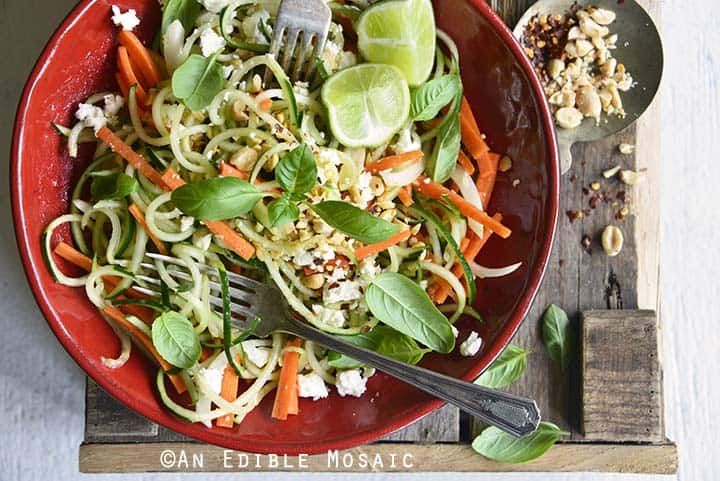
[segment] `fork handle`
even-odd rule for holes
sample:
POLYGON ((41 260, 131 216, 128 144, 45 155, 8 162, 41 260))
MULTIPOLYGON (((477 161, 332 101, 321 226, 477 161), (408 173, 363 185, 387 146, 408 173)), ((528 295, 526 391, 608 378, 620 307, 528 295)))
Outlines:
POLYGON ((540 412, 534 400, 505 393, 463 381, 381 355, 375 352, 346 342, 306 324, 293 319, 284 326, 285 331, 322 345, 373 367, 447 402, 480 419, 506 432, 518 437, 523 437, 535 431, 540 421, 540 412))

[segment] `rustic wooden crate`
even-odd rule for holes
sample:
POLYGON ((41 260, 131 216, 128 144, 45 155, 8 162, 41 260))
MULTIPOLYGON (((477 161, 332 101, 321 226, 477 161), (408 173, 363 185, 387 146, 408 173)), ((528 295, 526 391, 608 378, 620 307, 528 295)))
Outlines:
MULTIPOLYGON (((614 137, 574 147, 575 164, 563 180, 561 190, 561 217, 555 247, 549 263, 544 283, 524 324, 513 342, 531 351, 528 372, 507 390, 536 399, 545 419, 551 420, 572 433, 569 439, 553 447, 543 458, 520 466, 495 463, 472 453, 469 442, 480 426, 451 406, 445 407, 380 442, 346 451, 353 455, 383 456, 386 471, 476 471, 480 472, 539 471, 593 471, 671 474, 677 471, 677 448, 664 437, 662 393, 662 367, 659 354, 659 321, 654 314, 658 304, 659 208, 659 106, 657 101, 637 124, 614 137), (618 163, 644 172, 645 183, 630 193, 633 214, 618 222, 612 219, 619 208, 603 207, 571 224, 563 212, 587 207, 589 198, 582 189, 599 178, 603 169, 618 163), (575 322, 583 342, 569 373, 563 373, 547 356, 540 337, 540 323, 543 311, 550 302, 561 305, 575 322), (602 254, 597 238, 607 224, 617 223, 627 238, 621 255, 612 259, 602 254), (605 341, 621 338, 622 329, 631 325, 640 342, 615 348, 605 341), (394 454, 408 454, 413 459, 411 467, 386 462, 394 454), (635 144, 637 153, 631 157, 621 156, 616 147, 621 143, 635 144), (579 244, 584 234, 593 236, 592 254, 584 253, 579 244)), ((318 471, 364 471, 368 468, 328 465, 326 455, 307 457, 307 467, 299 468, 297 458, 275 466, 267 459, 257 468, 224 467, 224 449, 194 442, 130 412, 90 381, 87 386, 85 443, 80 447, 80 471, 89 472, 293 470, 318 471), (179 464, 163 468, 159 456, 168 449, 176 453, 203 455, 203 467, 179 464)), ((512 26, 532 0, 490 0, 492 7, 512 26)), ((660 0, 639 0, 659 23, 660 0)))

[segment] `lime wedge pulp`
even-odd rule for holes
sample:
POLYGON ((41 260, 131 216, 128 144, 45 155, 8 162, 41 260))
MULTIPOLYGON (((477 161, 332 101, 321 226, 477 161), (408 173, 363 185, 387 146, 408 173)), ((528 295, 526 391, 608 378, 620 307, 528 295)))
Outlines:
POLYGON ((356 27, 358 35, 358 48, 363 57, 369 62, 393 65, 401 69, 410 87, 417 87, 427 80, 432 70, 435 57, 436 34, 434 14, 431 0, 388 0, 372 6, 365 11, 358 20, 356 27))
POLYGON ((348 147, 375 147, 389 141, 405 124, 409 116, 410 104, 409 87, 402 73, 395 66, 376 64, 362 64, 341 71, 335 74, 324 83, 321 94, 322 100, 328 110, 330 127, 334 136, 339 142, 348 147))

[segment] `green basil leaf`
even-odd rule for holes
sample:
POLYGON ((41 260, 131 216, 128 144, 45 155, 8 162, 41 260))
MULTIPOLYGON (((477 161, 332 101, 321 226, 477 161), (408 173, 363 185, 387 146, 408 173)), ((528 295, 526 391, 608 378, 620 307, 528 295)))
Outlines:
POLYGON ((194 111, 200 111, 207 107, 224 86, 223 68, 215 61, 219 52, 212 56, 208 58, 195 54, 191 55, 173 74, 171 83, 174 96, 179 99, 189 108, 194 111))
MULTIPOLYGON (((420 347, 415 340, 388 326, 378 325, 369 332, 350 336, 340 336, 343 340, 358 346, 375 351, 379 353, 409 364, 417 364, 429 350, 420 347)), ((331 366, 342 369, 352 369, 362 367, 362 363, 332 350, 328 355, 328 362, 331 366)))
POLYGON ((169 311, 156 318, 152 325, 152 341, 159 354, 169 363, 179 368, 187 369, 193 366, 199 359, 201 352, 201 344, 191 322, 185 317, 175 311, 169 311))
MULTIPOLYGON (((376 328, 367 333, 361 333, 356 335, 346 336, 336 336, 345 341, 364 348, 372 350, 377 350, 378 342, 377 336, 373 333, 378 326, 376 328)), ((343 369, 353 369, 363 367, 364 364, 348 356, 339 353, 335 351, 330 351, 328 354, 328 364, 336 368, 343 369)))
POLYGON ((170 24, 176 20, 180 20, 185 32, 190 32, 193 28, 197 19, 201 12, 201 4, 196 0, 168 0, 164 8, 161 25, 161 33, 164 34, 170 24))
POLYGON ((137 191, 138 187, 138 182, 133 178, 123 173, 116 173, 108 175, 94 177, 91 186, 91 194, 94 201, 104 200, 108 199, 115 200, 121 200, 131 193, 137 191))
POLYGON ((424 290, 417 284, 405 276, 395 273, 384 273, 377 277, 366 290, 364 298, 372 314, 385 324, 425 345, 435 351, 449 353, 454 349, 455 339, 450 322, 437 308, 424 290))
POLYGON ((456 98, 455 102, 448 116, 441 126, 433 149, 432 155, 427 159, 426 172, 435 182, 442 183, 448 180, 451 176, 456 166, 461 146, 461 136, 459 112, 460 103, 456 98))
POLYGON ((570 433, 559 429, 556 425, 549 422, 541 422, 537 430, 532 434, 523 438, 518 438, 506 433, 495 427, 488 427, 473 441, 472 447, 476 452, 489 459, 506 463, 523 463, 540 457, 555 443, 560 436, 569 435, 570 433))
POLYGON ((346 202, 340 201, 327 201, 310 206, 316 214, 322 218, 328 225, 366 244, 378 243, 386 240, 399 232, 400 226, 374 216, 367 212, 346 202))
POLYGON ((552 303, 545 312, 543 316, 543 323, 542 327, 543 341, 547 351, 552 360, 560 364, 563 371, 568 367, 575 344, 575 335, 571 324, 566 313, 559 307, 552 303))
POLYGON ((281 227, 298 219, 300 212, 298 207, 285 195, 271 202, 268 206, 268 220, 270 227, 281 227))
POLYGON ((253 207, 263 196, 253 185, 246 181, 235 177, 218 177, 186 184, 173 191, 171 198, 175 204, 184 214, 195 217, 200 220, 213 221, 229 219, 240 216, 250 211, 253 207))
POLYGON ((317 184, 317 167, 316 162, 311 150, 306 144, 302 144, 283 156, 280 160, 275 169, 275 173, 276 179, 284 190, 290 193, 301 194, 308 192, 317 184))
POLYGON ((458 92, 462 89, 462 84, 458 75, 444 75, 423 84, 412 92, 411 97, 411 111, 410 116, 415 121, 426 121, 437 117, 441 109, 447 105, 456 97, 458 92))
POLYGON ((475 380, 476 384, 490 388, 500 388, 508 386, 520 378, 525 371, 527 366, 528 351, 525 350, 515 345, 509 344, 487 369, 482 375, 475 380))

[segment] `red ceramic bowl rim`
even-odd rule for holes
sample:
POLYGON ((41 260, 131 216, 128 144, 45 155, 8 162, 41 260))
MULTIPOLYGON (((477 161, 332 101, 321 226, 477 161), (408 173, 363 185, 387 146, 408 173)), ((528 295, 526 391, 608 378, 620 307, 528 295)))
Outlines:
MULTIPOLYGON (((29 243, 36 240, 28 239, 24 214, 20 208, 22 186, 20 180, 20 141, 23 136, 24 122, 31 95, 58 41, 86 10, 92 6, 96 0, 83 0, 67 16, 48 42, 35 65, 23 91, 17 112, 14 127, 10 171, 13 216, 17 242, 26 274, 36 300, 55 335, 78 365, 104 389, 125 405, 151 420, 173 430, 209 443, 224 444, 209 431, 188 432, 189 423, 180 419, 158 419, 151 410, 142 408, 129 393, 110 384, 104 375, 83 356, 72 338, 65 332, 59 319, 52 315, 48 301, 41 287, 38 268, 44 268, 44 264, 36 262, 30 255, 29 243)), ((493 348, 484 359, 488 362, 480 363, 462 378, 469 381, 476 378, 500 353, 513 337, 529 310, 542 280, 553 243, 558 215, 559 197, 559 168, 558 149, 553 120, 541 83, 520 45, 503 21, 483 0, 469 0, 470 4, 485 18, 508 46, 530 81, 532 92, 540 107, 542 126, 550 156, 549 189, 548 201, 551 208, 545 221, 546 236, 541 249, 537 267, 530 278, 525 293, 514 314, 504 328, 493 348)), ((443 402, 438 399, 427 402, 416 410, 376 429, 349 436, 340 441, 309 443, 300 448, 297 444, 284 444, 279 441, 272 451, 278 453, 297 454, 301 452, 314 453, 347 448, 374 441, 408 425, 442 406, 443 402)), ((250 451, 264 451, 249 441, 239 438, 228 448, 250 451)))

